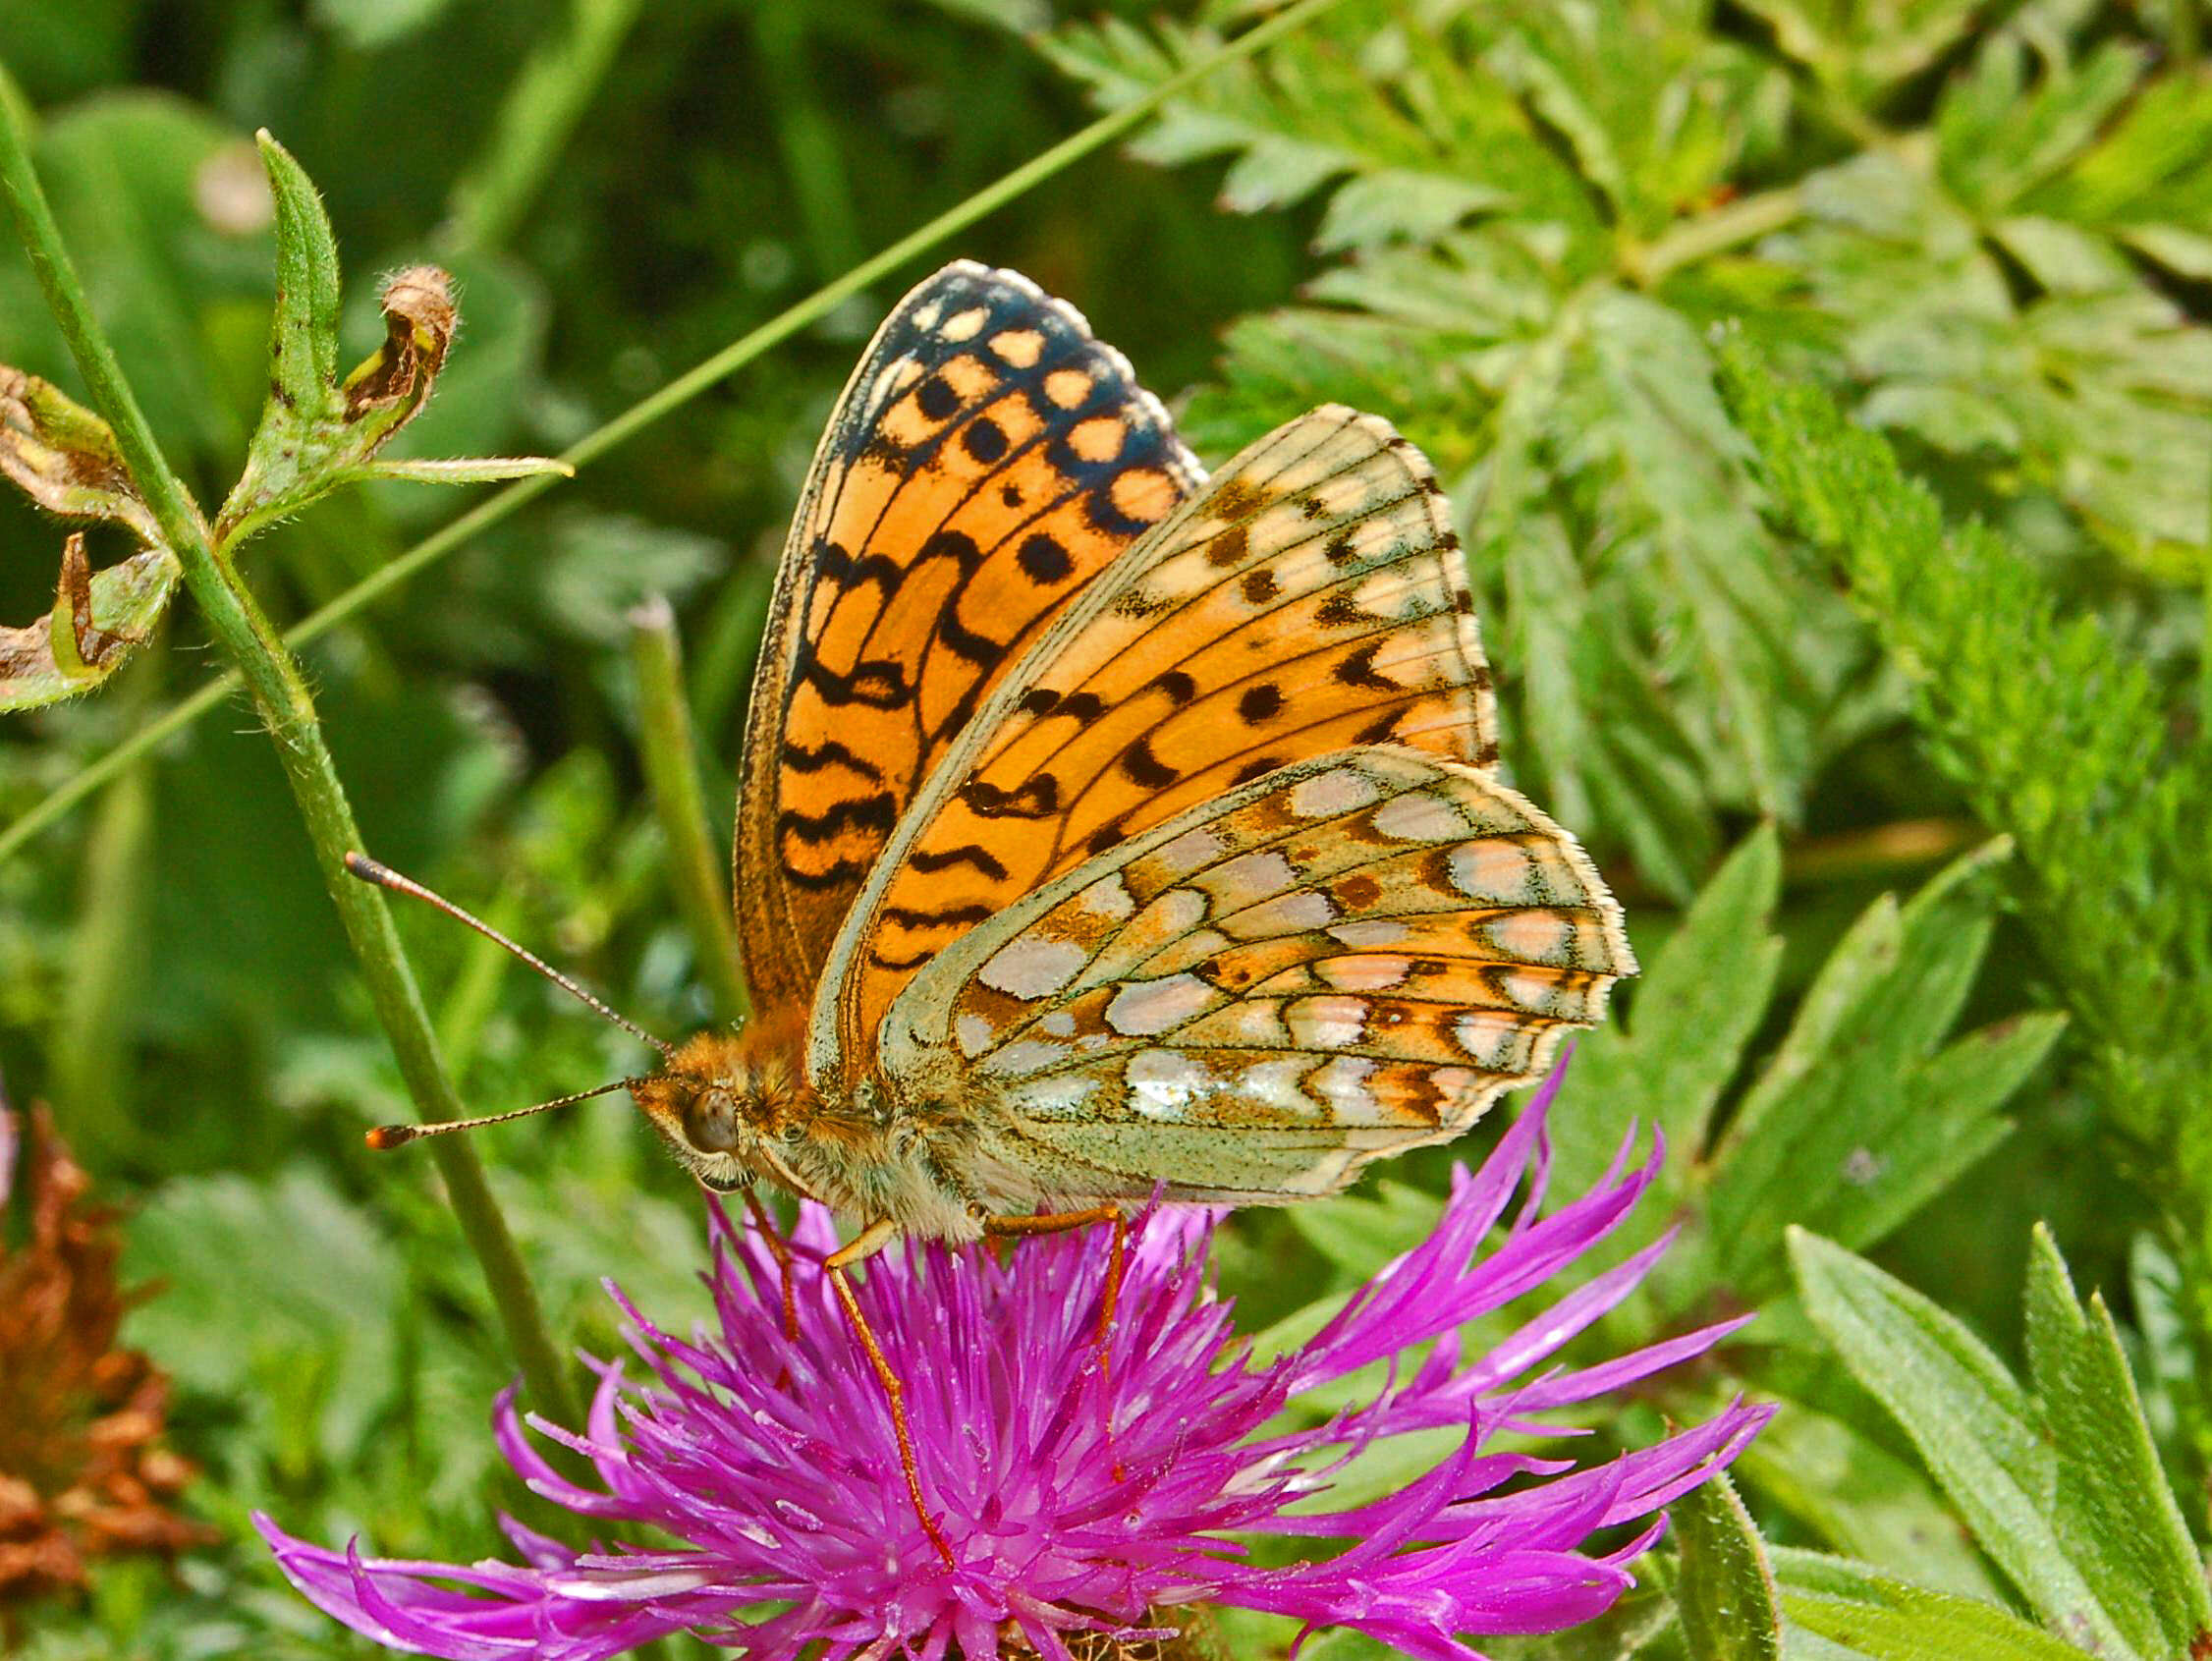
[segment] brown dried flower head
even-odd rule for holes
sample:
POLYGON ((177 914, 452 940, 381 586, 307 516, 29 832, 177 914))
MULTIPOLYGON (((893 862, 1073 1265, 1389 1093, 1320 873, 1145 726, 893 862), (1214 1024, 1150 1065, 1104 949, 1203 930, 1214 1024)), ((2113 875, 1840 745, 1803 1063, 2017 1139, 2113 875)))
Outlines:
POLYGON ((73 1160, 42 1106, 31 1107, 27 1137, 21 1117, 0 1105, 0 1613, 10 1605, 82 1589, 91 1559, 126 1553, 170 1554, 212 1537, 211 1531, 168 1510, 193 1468, 161 1444, 169 1381, 141 1353, 116 1345, 121 1319, 138 1296, 120 1291, 114 1279, 120 1248, 113 1210, 88 1201, 89 1178, 73 1160))

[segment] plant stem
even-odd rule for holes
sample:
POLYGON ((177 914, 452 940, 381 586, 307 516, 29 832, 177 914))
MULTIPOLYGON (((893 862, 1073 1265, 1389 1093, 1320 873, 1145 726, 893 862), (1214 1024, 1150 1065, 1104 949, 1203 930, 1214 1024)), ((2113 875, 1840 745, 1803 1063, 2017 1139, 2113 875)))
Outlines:
POLYGON ((1681 223, 1647 245, 1623 249, 1622 262, 1625 270, 1639 287, 1652 288, 1679 268, 1753 241, 1794 221, 1803 209, 1799 190, 1790 187, 1742 197, 1681 223))
POLYGON ((505 244, 538 193, 600 85, 638 14, 641 0, 573 0, 567 27, 546 36, 529 55, 503 97, 488 146, 454 187, 451 216, 441 235, 442 245, 452 250, 488 251, 505 244))
MULTIPOLYGON (((54 1102, 81 1159, 108 1165, 128 1150, 131 1127, 122 1113, 130 1075, 124 1047, 116 1043, 138 981, 150 884, 149 853, 154 833, 152 780, 148 766, 132 767, 100 805, 85 845, 77 920, 52 1053, 54 1102)), ((125 667, 113 694, 131 714, 142 710, 157 698, 167 663, 162 653, 149 650, 125 667)))
POLYGON ((749 7, 755 41, 761 56, 772 123, 816 277, 823 276, 855 261, 865 248, 857 228, 848 167, 839 152, 839 134, 819 94, 823 83, 807 63, 807 28, 814 12, 807 0, 757 0, 749 7))
MULTIPOLYGON (((1254 54, 1342 0, 1300 0, 1154 86, 1138 99, 1098 119, 915 230, 619 414, 559 458, 580 470, 813 323, 910 259, 1006 205, 1081 158, 1130 133, 1163 103, 1221 67, 1254 54)), ((312 640, 532 501, 558 481, 555 474, 539 474, 508 484, 302 621, 284 638, 295 648, 312 640)), ((11 857, 35 835, 113 779, 128 763, 221 703, 240 682, 228 674, 194 693, 79 772, 0 834, 0 861, 11 857)))
POLYGON ((730 1023, 744 1019, 750 1006, 740 965, 729 896, 708 828, 673 614, 665 598, 656 595, 632 611, 632 659, 637 681, 642 757, 665 843, 670 880, 719 1019, 730 1023))
MULTIPOLYGON (((412 1096, 425 1117, 459 1117, 462 1107, 443 1065, 422 1003, 380 893, 346 876, 342 860, 361 841, 299 668, 212 537, 204 518, 162 454, 85 297, 18 130, 0 120, 0 192, 95 408, 107 419, 138 494, 151 511, 211 632, 234 661, 272 739, 324 876, 412 1096)), ((431 1144, 459 1221, 479 1262, 531 1398, 540 1411, 567 1424, 582 1423, 521 1260, 471 1147, 454 1137, 431 1144)))

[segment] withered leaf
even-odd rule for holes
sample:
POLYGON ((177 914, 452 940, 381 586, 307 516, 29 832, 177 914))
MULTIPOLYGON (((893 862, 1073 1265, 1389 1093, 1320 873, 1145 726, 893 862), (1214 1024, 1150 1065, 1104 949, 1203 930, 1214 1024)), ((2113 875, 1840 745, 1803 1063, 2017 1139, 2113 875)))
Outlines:
POLYGON ((162 541, 151 512, 138 496, 107 423, 45 380, 0 363, 0 470, 41 507, 66 518, 107 520, 126 524, 149 546, 162 541))
POLYGON ((0 1171, 0 1213, 5 1211, 17 1179, 28 1189, 21 1207, 26 1225, 19 1245, 0 1235, 0 1634, 15 1605, 83 1590, 90 1560, 124 1554, 169 1555, 214 1539, 214 1531, 177 1513, 174 1501, 194 1472, 164 1442, 169 1380, 145 1355, 119 1343, 120 1318, 141 1295, 118 1287, 115 1273, 121 1246, 115 1211, 91 1201, 89 1177, 73 1160, 45 1109, 33 1106, 25 1137, 18 1117, 0 1100, 0 1167, 12 1166, 19 1139, 25 1143, 20 1172, 0 1171))
POLYGON ((104 682, 149 635, 168 600, 180 570, 174 557, 164 547, 152 547, 97 573, 90 569, 82 534, 72 534, 65 545, 53 610, 26 628, 0 627, 0 713, 51 703, 89 691, 104 682))

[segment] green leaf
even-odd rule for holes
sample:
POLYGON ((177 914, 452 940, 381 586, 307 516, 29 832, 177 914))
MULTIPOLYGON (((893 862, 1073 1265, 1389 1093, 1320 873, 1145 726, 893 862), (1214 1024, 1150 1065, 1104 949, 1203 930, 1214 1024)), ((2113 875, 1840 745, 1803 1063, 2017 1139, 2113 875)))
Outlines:
MULTIPOLYGON (((1439 235, 1473 215, 1508 204, 1540 202, 1589 218, 1571 176, 1504 83, 1477 59, 1466 30, 1410 28, 1376 6, 1351 8, 1277 45, 1264 64, 1233 66, 1175 99, 1132 149, 1144 158, 1169 165, 1227 155, 1232 160, 1221 191, 1223 204, 1244 213, 1293 205, 1337 183, 1317 239, 1329 250, 1439 235)), ((1127 102, 1215 46, 1216 34, 1162 20, 1153 33, 1111 20, 1067 28, 1040 43, 1047 57, 1110 108, 1127 102)))
POLYGON ((2067 1547, 2054 1516, 2060 1483, 2059 1461, 2037 1405, 1989 1350, 1936 1304, 1852 1253, 1799 1228, 1791 1230, 1790 1248, 1807 1309, 1853 1374, 1896 1418, 1986 1551, 2052 1628, 2076 1633, 2112 1658, 2137 1654, 2067 1547))
MULTIPOLYGON (((257 138, 277 211, 277 293, 269 343, 269 395, 243 472, 216 519, 218 546, 235 545, 344 484, 375 479, 455 484, 502 480, 541 473, 573 474, 567 465, 538 458, 380 461, 378 454, 427 408, 459 322, 448 273, 427 264, 404 268, 385 280, 378 300, 386 334, 383 345, 342 380, 337 377, 340 290, 337 248, 320 196, 291 154, 264 130, 257 138)), ((513 363, 486 363, 511 396, 520 374, 513 363)))
POLYGON ((1750 0, 1750 10, 1773 29, 1776 45, 1860 104, 1872 100, 1892 85, 1922 71, 1970 28, 1980 8, 1971 0, 1855 0, 1843 4, 1806 3, 1802 0, 1750 0))
MULTIPOLYGON (((416 265, 387 278, 380 300, 387 333, 384 344, 336 386, 325 383, 318 393, 293 392, 284 378, 324 356, 318 348, 298 349, 282 305, 272 343, 272 393, 242 475, 225 502, 214 527, 219 546, 232 546, 341 485, 362 477, 369 460, 420 411, 429 398, 455 332, 457 317, 446 274, 434 267, 416 265)), ((283 152, 270 145, 272 173, 283 152)))
POLYGON ((1670 1524, 1679 1549, 1680 1576, 1675 1592, 1680 1622, 1691 1661, 1780 1661, 1781 1631, 1774 1579, 1759 1533, 1724 1472, 1713 1476, 1669 1507, 1670 1524))
POLYGON ((1351 1284, 1362 1283, 1392 1259, 1432 1235, 1443 1205, 1438 1196, 1397 1181, 1383 1178, 1325 1206, 1293 1207, 1288 1216, 1294 1228, 1348 1275, 1351 1284))
MULTIPOLYGON (((2212 770, 2174 751, 2167 697, 2143 665, 2091 617, 2061 614, 2059 597, 2021 552, 1978 526, 1949 531, 1934 496, 1904 479, 1883 440, 1846 422, 1824 394, 1780 383, 1740 338, 1724 348, 1730 394, 1759 449, 1766 477, 1781 507, 1803 533, 1834 545, 1858 602, 1915 687, 1915 715, 1935 759, 1985 820, 2015 837, 2028 870, 2018 886, 2028 920, 2100 1065, 2109 1111, 2137 1136, 2168 1143, 2201 1116, 2202 1080, 2212 1070, 2212 889, 2198 879, 2212 807, 2212 770)), ((2212 1192, 2212 1155, 2181 1144, 2191 1190, 2212 1192)), ((2187 472, 2205 480, 2201 446, 2187 472)))
POLYGON ((2029 85, 2027 41, 2019 34, 2006 30, 1985 41, 1970 72, 1955 82, 1936 112, 1940 170, 1961 203, 1984 217, 2001 212, 2037 184, 2061 170, 2093 141, 2141 78, 2148 55, 2140 46, 2110 41, 2077 68, 2043 54, 2041 80, 2029 85))
POLYGON ((252 446, 256 455, 271 439, 272 421, 293 438, 341 413, 336 394, 340 278, 337 246, 321 197, 298 163, 265 128, 255 136, 274 200, 277 269, 270 341, 272 400, 252 446))
MULTIPOLYGON (((2048 161, 2023 157, 2019 178, 1974 180, 1971 200, 1892 153, 1861 154, 1811 176, 1801 189, 1808 221, 1764 250, 1803 278, 1812 305, 1843 327, 1843 368, 1869 387, 1859 411, 1868 422, 1901 432, 1968 467, 1995 495, 2018 492, 2011 468, 2072 506, 2087 528, 2125 556, 2167 580, 2191 580, 2212 520, 2212 481, 2197 461, 2212 444, 2212 332, 2143 279, 2122 245, 2130 227, 2063 222, 2051 194, 2012 202, 2048 161)), ((2018 117, 2000 97, 1981 118, 2013 135, 2018 117)))
POLYGON ((1902 910, 1886 899, 1870 908, 1822 968, 1780 1050, 1745 1095, 1716 1155, 1709 1203, 1720 1271, 1740 1292, 1754 1296, 1779 1281, 1784 1226, 1795 1222, 1861 1247, 1884 1237, 1991 1149, 2008 1132, 1997 1110, 2046 1054, 2062 1024, 2045 1015, 2018 1018, 1940 1047, 1978 972, 1992 926, 1992 896, 1979 876, 2007 853, 2002 841, 1965 857, 1933 879, 1902 910))
POLYGON ((1674 1170, 1703 1155, 1721 1096, 1772 998, 1783 944, 1772 928, 1781 871, 1779 840, 1770 824, 1747 836, 1703 888, 1663 946, 1646 958, 1640 975, 1625 989, 1627 1009, 1577 1042, 1571 1074, 1576 1096, 1609 1104, 1603 1116, 1580 1114, 1557 1128, 1556 1179, 1571 1190, 1592 1181, 1618 1146, 1620 1122, 1631 1115, 1654 1122, 1675 1151, 1674 1170))
MULTIPOLYGON (((267 1187, 227 1175, 171 1182, 131 1223, 126 1267, 133 1280, 159 1280, 165 1291, 132 1316, 132 1340, 155 1354, 185 1388, 251 1409, 268 1380, 304 1365, 328 1375, 313 1393, 302 1434, 327 1457, 352 1457, 397 1382, 392 1301, 407 1284, 401 1265, 364 1215, 316 1178, 298 1167, 267 1187)), ((280 1404, 266 1403, 255 1418, 264 1425, 280 1404)))
POLYGON ((1773 1555, 1784 1610, 1792 1625, 1868 1661, 2077 1661, 2083 1653, 1994 1604, 1885 1576, 1861 1566, 1808 1552, 1779 1550, 1773 1555))
POLYGON ((372 51, 387 47, 429 27, 447 10, 452 0, 310 0, 309 11, 315 21, 340 38, 346 46, 356 51, 372 51))
POLYGON ((1907 1572, 1925 1584, 1992 1599, 1999 1592, 1984 1561, 1920 1471, 1852 1424, 1786 1397, 1778 1413, 1733 1467, 1766 1500, 1815 1531, 1832 1546, 1889 1569, 1907 1572))
POLYGON ((2183 1655, 2212 1632, 2212 1596, 2207 1593, 2203 1565, 2161 1467, 2110 1315, 2100 1296, 2092 1296, 2086 1312, 2077 1301, 2067 1266, 2047 1229, 2038 1225, 2032 1237, 2026 1304, 2028 1376, 2057 1454, 2056 1526, 2070 1558, 2080 1567, 2130 1642, 2142 1656, 2183 1655))
POLYGON ((379 460, 353 471, 350 477, 424 483, 459 484, 501 481, 542 474, 575 477, 576 468, 558 460, 535 457, 487 457, 477 458, 408 460, 379 460))

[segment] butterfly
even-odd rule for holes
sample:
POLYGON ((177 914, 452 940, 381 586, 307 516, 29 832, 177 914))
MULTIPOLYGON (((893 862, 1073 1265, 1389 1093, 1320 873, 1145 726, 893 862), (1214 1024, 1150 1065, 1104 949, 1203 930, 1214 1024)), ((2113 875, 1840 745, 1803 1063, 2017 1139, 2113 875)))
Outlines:
POLYGON ((1299 415, 1206 475, 1121 354, 1093 339, 1081 314, 1016 273, 957 261, 921 283, 889 314, 832 412, 778 574, 745 736, 734 867, 738 938, 758 1013, 742 1030, 699 1033, 630 1089, 678 1159, 711 1190, 774 1183, 862 1225, 827 1266, 900 1418, 899 1387, 862 1323, 842 1270, 901 1234, 958 1242, 1112 1220, 1150 1197, 1224 1204, 1300 1202, 1343 1190, 1371 1160, 1461 1135, 1503 1093, 1544 1074, 1566 1035, 1600 1019, 1610 985, 1634 968, 1620 910, 1575 838, 1498 777, 1494 701, 1458 537, 1429 463, 1382 418, 1332 405, 1299 415))
POLYGON ((1294 1202, 1340 1190, 1372 1159, 1460 1135, 1503 1092, 1542 1075, 1567 1033, 1599 1020, 1610 984, 1634 969, 1618 907, 1575 839, 1496 776, 1495 701, 1449 507, 1425 459, 1379 417, 1329 405, 1291 420, 1207 476, 1120 354, 1093 339, 1081 315, 1021 276, 959 261, 926 279, 889 314, 829 418, 781 564, 744 743, 735 865, 739 941, 760 1015, 742 1031, 701 1033, 633 1093, 681 1161, 716 1190, 766 1179, 857 1219, 875 1244, 899 1234, 970 1241, 1001 1220, 1098 1213, 1149 1197, 1235 1204, 1294 1202))

